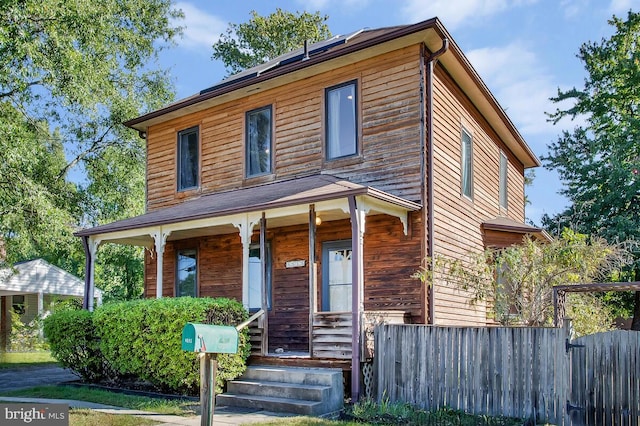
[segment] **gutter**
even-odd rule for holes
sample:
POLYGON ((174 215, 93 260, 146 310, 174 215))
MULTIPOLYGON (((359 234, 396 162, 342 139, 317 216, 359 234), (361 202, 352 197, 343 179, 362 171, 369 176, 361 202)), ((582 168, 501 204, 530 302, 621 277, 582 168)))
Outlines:
MULTIPOLYGON (((434 69, 439 57, 446 52, 449 46, 449 40, 446 38, 442 38, 442 47, 437 51, 425 57, 426 73, 427 84, 426 82, 427 122, 426 149, 423 155, 426 157, 423 161, 427 169, 427 184, 423 186, 423 196, 422 205, 426 206, 427 234, 427 255, 430 259, 430 264, 427 266, 433 271, 435 266, 434 251, 434 183, 433 160, 433 79, 434 69)), ((429 288, 428 307, 428 324, 435 324, 434 282, 432 281, 429 288)))

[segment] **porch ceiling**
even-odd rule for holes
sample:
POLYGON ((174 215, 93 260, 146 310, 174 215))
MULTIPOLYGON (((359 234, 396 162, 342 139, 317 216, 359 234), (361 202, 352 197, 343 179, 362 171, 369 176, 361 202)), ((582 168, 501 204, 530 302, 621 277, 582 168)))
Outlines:
POLYGON ((80 237, 91 236, 100 241, 145 246, 153 245, 153 234, 159 227, 170 231, 168 241, 207 235, 213 235, 235 233, 242 218, 249 216, 249 224, 256 224, 262 212, 265 212, 270 227, 276 227, 308 223, 309 217, 309 205, 314 203, 316 212, 323 222, 340 219, 349 218, 347 198, 351 196, 357 196, 365 210, 370 214, 386 213, 400 217, 410 211, 420 210, 421 205, 374 188, 354 183, 329 175, 314 175, 202 196, 173 206, 152 211, 139 216, 79 231, 75 235, 80 237))

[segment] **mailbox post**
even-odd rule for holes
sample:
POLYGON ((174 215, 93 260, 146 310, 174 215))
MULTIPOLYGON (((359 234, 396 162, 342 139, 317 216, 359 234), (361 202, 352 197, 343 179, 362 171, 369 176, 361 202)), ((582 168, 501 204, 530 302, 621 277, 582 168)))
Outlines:
POLYGON ((200 382, 201 426, 212 426, 215 404, 215 384, 217 372, 217 353, 238 353, 238 332, 235 327, 204 324, 187 323, 184 327, 182 333, 182 349, 186 351, 200 353, 200 382))

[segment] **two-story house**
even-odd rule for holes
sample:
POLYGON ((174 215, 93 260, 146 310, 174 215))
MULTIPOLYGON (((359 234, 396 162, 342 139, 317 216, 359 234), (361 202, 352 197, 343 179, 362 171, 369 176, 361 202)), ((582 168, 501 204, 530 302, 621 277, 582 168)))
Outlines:
POLYGON ((437 17, 417 24, 361 31, 310 45, 233 76, 197 94, 124 123, 147 140, 147 181, 146 214, 81 231, 87 254, 87 304, 93 288, 92 270, 100 243, 109 242, 145 246, 145 296, 231 297, 242 301, 249 311, 262 313, 256 333, 254 358, 295 365, 337 365, 352 373, 352 393, 359 395, 367 320, 385 316, 414 323, 483 325, 490 322, 485 305, 468 305, 468 295, 438 279, 430 287, 411 277, 426 258, 440 255, 458 257, 487 247, 508 245, 540 230, 524 224, 524 171, 540 163, 437 17))

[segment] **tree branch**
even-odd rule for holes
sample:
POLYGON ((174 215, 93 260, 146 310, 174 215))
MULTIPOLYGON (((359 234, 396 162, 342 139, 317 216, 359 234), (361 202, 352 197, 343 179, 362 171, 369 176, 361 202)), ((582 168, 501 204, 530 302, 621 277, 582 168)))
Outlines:
POLYGON ((80 153, 59 172, 58 178, 62 178, 71 168, 75 167, 78 163, 84 159, 90 154, 99 150, 104 147, 103 142, 109 133, 113 128, 113 124, 107 128, 99 138, 95 139, 91 145, 85 150, 80 153))
POLYGON ((8 97, 10 97, 21 92, 25 90, 26 87, 30 87, 41 84, 44 80, 37 80, 35 81, 26 83, 24 88, 16 88, 9 91, 8 92, 0 93, 0 99, 8 97))

